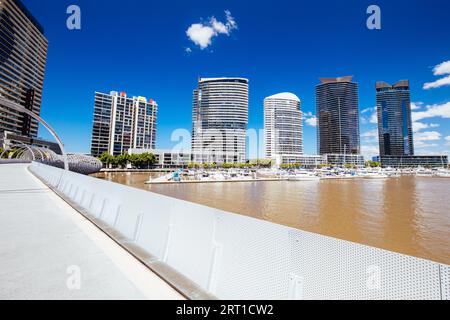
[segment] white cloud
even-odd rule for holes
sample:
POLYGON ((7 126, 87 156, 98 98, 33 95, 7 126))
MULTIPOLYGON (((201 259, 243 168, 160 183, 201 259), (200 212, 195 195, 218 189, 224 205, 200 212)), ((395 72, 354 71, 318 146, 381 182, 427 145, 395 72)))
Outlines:
POLYGON ((229 31, 226 25, 223 23, 219 21, 214 17, 212 17, 210 21, 211 25, 216 32, 222 34, 229 34, 229 31))
POLYGON ((188 54, 192 53, 192 49, 190 47, 186 47, 185 50, 186 53, 188 54))
POLYGON ((440 133, 436 131, 427 131, 423 132, 419 132, 414 135, 414 138, 415 142, 433 141, 437 141, 441 139, 442 136, 441 133, 440 133))
POLYGON ((375 156, 379 155, 379 147, 375 145, 362 145, 361 148, 361 153, 364 157, 366 160, 370 160, 375 156))
POLYGON ((373 113, 372 113, 370 118, 369 121, 372 124, 378 124, 378 115, 376 111, 373 113))
POLYGON ((374 112, 378 109, 375 107, 371 107, 373 108, 366 108, 361 111, 362 114, 369 112, 374 112))
POLYGON ((438 104, 427 106, 425 107, 426 111, 412 112, 412 118, 414 122, 418 121, 423 119, 440 117, 441 118, 450 118, 450 102, 449 102, 442 104, 438 104))
POLYGON ((435 76, 450 74, 450 60, 448 61, 446 61, 434 67, 433 72, 435 76))
POLYGON ((437 80, 433 82, 429 82, 424 84, 423 89, 427 90, 435 88, 437 88, 445 86, 450 85, 450 61, 445 61, 440 64, 436 65, 433 69, 433 74, 436 76, 442 76, 447 75, 447 76, 437 80))
POLYGON ((315 127, 317 127, 317 117, 315 116, 313 116, 309 118, 306 118, 305 122, 310 126, 315 127))
POLYGON ((364 140, 370 140, 370 141, 378 143, 378 129, 374 129, 363 133, 361 136, 364 140))
POLYGON ((439 147, 439 144, 435 142, 440 140, 442 136, 439 132, 433 131, 429 131, 427 132, 419 132, 414 135, 414 146, 417 151, 416 152, 417 155, 424 155, 431 154, 435 153, 435 151, 431 151, 430 148, 435 148, 439 147))
POLYGON ((412 102, 411 105, 411 110, 418 110, 422 108, 423 106, 423 102, 412 102))
POLYGON ((228 29, 230 30, 237 29, 237 24, 234 18, 229 10, 225 10, 226 18, 227 22, 226 24, 228 29))
POLYGON ((303 114, 303 118, 306 124, 312 127, 317 127, 317 117, 311 112, 304 112, 303 114))
POLYGON ((429 82, 424 84, 423 89, 427 90, 431 89, 438 88, 445 86, 450 85, 450 75, 440 79, 433 82, 429 82))
POLYGON ((230 11, 226 10, 225 13, 226 17, 226 21, 225 23, 218 20, 213 16, 209 20, 207 23, 197 23, 193 24, 187 29, 186 33, 189 39, 195 44, 199 46, 202 50, 206 48, 211 45, 213 38, 218 36, 221 34, 230 35, 231 31, 237 28, 237 24, 235 20, 231 15, 230 11))
POLYGON ((428 143, 421 141, 419 141, 414 143, 415 153, 417 155, 429 155, 435 153, 434 151, 429 150, 429 148, 435 148, 439 147, 439 145, 435 143, 428 143))
POLYGON ((362 116, 361 119, 361 123, 364 124, 370 123, 371 124, 377 124, 378 122, 377 107, 370 107, 362 110, 361 109, 361 114, 365 115, 366 114, 370 112, 370 115, 368 116, 362 116))
POLYGON ((448 137, 445 137, 446 145, 450 145, 450 136, 446 136, 448 137))
POLYGON ((370 160, 375 156, 379 155, 379 144, 378 129, 372 129, 361 134, 362 142, 361 149, 361 153, 365 158, 366 160, 370 160))
POLYGON ((438 128, 439 126, 439 124, 433 124, 435 123, 428 124, 420 122, 413 122, 413 129, 414 133, 416 133, 422 130, 432 128, 438 128))
POLYGON ((204 49, 208 47, 211 43, 212 39, 212 37, 216 35, 216 34, 215 30, 211 27, 210 26, 206 26, 200 23, 196 24, 192 24, 188 29, 186 33, 192 42, 193 42, 197 45, 202 49, 204 49))

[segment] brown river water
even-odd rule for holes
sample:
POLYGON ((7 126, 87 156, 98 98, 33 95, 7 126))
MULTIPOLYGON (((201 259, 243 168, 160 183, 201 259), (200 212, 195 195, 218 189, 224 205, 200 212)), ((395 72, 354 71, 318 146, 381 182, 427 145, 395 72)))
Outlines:
POLYGON ((249 216, 304 230, 431 260, 450 265, 450 179, 407 176, 382 180, 355 179, 347 180, 322 180, 318 182, 311 181, 249 182, 161 185, 147 185, 143 183, 149 179, 150 173, 102 173, 95 176, 103 179, 216 208, 249 216))

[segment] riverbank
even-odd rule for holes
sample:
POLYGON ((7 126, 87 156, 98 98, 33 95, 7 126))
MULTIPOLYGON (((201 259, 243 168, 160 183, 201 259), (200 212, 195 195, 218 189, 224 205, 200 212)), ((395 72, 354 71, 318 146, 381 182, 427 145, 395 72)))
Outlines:
POLYGON ((174 171, 174 169, 120 169, 114 168, 116 169, 110 169, 104 168, 100 170, 100 173, 169 173, 174 171))

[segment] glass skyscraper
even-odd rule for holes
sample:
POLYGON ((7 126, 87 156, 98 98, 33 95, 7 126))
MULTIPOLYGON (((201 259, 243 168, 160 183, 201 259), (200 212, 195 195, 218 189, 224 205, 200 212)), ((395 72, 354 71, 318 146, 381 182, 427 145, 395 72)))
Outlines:
POLYGON ((380 153, 380 156, 397 156, 414 155, 413 132, 411 115, 410 88, 408 80, 402 80, 393 85, 383 82, 377 82, 376 87, 376 93, 378 120, 380 153))
POLYGON ((354 82, 352 77, 327 78, 321 78, 321 83, 316 88, 316 94, 318 147, 318 151, 320 155, 331 154, 360 154, 360 148, 359 114, 358 107, 358 85, 354 82))
POLYGON ((246 158, 246 134, 248 122, 248 79, 240 78, 200 78, 198 82, 198 87, 193 94, 193 117, 192 150, 194 161, 198 163, 211 162, 221 163, 228 162, 245 162, 246 158))
MULTIPOLYGON (((0 96, 23 106, 37 115, 40 115, 44 77, 47 54, 48 42, 44 35, 44 31, 42 27, 19 0, 0 0, 0 96)), ((38 136, 38 122, 30 116, 0 105, 0 131, 7 131, 22 136, 33 138, 38 136)))

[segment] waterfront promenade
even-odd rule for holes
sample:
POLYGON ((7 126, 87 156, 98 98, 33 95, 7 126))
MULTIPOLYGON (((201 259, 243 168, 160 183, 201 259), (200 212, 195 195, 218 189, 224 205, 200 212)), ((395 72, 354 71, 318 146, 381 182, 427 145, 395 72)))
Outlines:
POLYGON ((181 295, 66 203, 27 170, 28 164, 0 164, 0 299, 182 299, 181 295))

